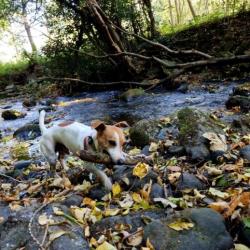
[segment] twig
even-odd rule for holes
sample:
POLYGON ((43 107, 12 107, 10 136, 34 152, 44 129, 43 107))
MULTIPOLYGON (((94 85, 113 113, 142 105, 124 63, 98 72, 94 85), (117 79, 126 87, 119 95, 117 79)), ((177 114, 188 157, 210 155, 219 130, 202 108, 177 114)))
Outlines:
POLYGON ((27 182, 23 181, 20 181, 8 175, 6 175, 2 173, 0 173, 0 176, 3 176, 4 177, 12 180, 19 183, 29 183, 26 181, 27 182))
POLYGON ((44 234, 43 239, 41 245, 43 247, 47 236, 49 225, 49 223, 46 223, 45 231, 44 234))
POLYGON ((32 238, 40 248, 40 249, 45 250, 45 248, 44 248, 42 243, 40 243, 38 239, 35 236, 32 231, 32 224, 35 217, 39 212, 49 204, 53 201, 49 201, 51 202, 48 202, 39 207, 33 214, 29 222, 28 226, 29 234, 30 234, 32 238))

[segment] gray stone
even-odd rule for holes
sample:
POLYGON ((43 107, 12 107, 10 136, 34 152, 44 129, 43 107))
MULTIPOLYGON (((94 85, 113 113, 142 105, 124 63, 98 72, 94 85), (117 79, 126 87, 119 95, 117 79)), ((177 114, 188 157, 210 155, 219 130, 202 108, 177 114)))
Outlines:
POLYGON ((180 177, 177 183, 177 188, 178 190, 191 189, 198 189, 198 190, 206 188, 205 187, 205 186, 197 177, 192 174, 187 173, 183 173, 180 177))
POLYGON ((233 241, 230 235, 226 230, 224 223, 223 217, 218 213, 210 209, 206 208, 201 208, 199 209, 187 209, 175 214, 164 219, 156 220, 148 224, 144 229, 144 240, 150 239, 149 240, 156 250, 185 250, 189 249, 196 250, 223 250, 230 249, 233 245, 233 241), (194 227, 188 230, 176 231, 167 226, 174 221, 180 219, 194 223, 194 227))
POLYGON ((246 82, 248 83, 241 84, 234 88, 233 93, 233 95, 250 96, 250 82, 246 82))
POLYGON ((20 141, 32 140, 40 136, 41 136, 41 132, 38 124, 27 124, 20 128, 15 131, 13 135, 16 138, 20 141))
POLYGON ((248 145, 244 147, 240 150, 240 155, 245 159, 249 161, 250 161, 250 145, 248 145))
POLYGON ((150 193, 150 197, 153 202, 154 200, 154 198, 164 198, 164 191, 163 187, 158 184, 159 183, 154 183, 152 186, 151 192, 150 193))

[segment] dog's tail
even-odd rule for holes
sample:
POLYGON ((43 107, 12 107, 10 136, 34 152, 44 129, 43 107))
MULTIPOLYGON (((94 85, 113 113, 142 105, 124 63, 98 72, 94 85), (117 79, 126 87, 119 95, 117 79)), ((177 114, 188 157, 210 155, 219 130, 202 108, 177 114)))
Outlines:
POLYGON ((44 119, 45 121, 45 115, 46 113, 43 109, 40 113, 39 118, 39 125, 42 135, 47 129, 45 126, 44 119))

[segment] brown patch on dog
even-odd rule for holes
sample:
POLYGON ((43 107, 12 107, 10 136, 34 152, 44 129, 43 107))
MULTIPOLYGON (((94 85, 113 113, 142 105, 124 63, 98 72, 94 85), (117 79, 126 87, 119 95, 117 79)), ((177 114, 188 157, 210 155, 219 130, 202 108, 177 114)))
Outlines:
POLYGON ((58 124, 58 126, 62 127, 66 127, 74 123, 74 121, 65 121, 63 122, 58 124))

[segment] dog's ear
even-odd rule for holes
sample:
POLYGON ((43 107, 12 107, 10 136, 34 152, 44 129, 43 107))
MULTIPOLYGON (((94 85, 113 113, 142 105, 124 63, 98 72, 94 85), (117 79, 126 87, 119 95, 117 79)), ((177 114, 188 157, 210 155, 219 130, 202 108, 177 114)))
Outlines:
POLYGON ((101 132, 105 130, 106 126, 103 121, 97 120, 95 120, 91 122, 91 127, 95 129, 99 132, 101 132))
POLYGON ((113 125, 120 128, 125 128, 130 127, 128 123, 126 121, 123 121, 119 122, 113 125))

